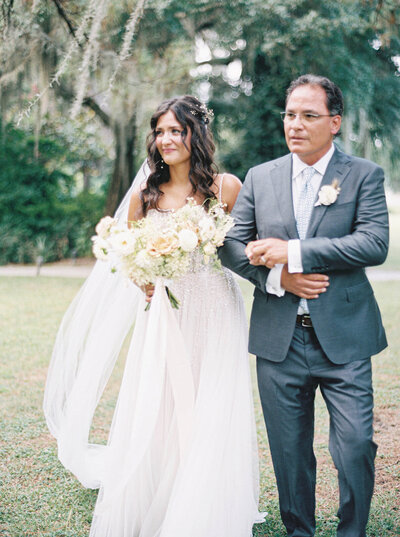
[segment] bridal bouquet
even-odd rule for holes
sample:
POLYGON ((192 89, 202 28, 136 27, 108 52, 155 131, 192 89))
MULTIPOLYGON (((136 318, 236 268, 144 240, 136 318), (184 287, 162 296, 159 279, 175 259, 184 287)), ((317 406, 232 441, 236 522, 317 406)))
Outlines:
MULTIPOLYGON (((110 262, 114 273, 117 270, 140 286, 153 283, 159 278, 170 280, 178 279, 189 271, 194 253, 206 264, 220 265, 217 255, 217 247, 222 245, 227 233, 233 226, 233 218, 224 211, 223 204, 216 201, 211 202, 208 212, 202 205, 197 205, 192 198, 188 198, 186 205, 178 210, 172 211, 163 219, 150 217, 131 222, 130 226, 125 225, 110 217, 105 217, 96 225, 96 234, 92 239, 95 258, 110 262)), ((167 287, 167 292, 172 306, 178 309, 179 303, 167 287)))

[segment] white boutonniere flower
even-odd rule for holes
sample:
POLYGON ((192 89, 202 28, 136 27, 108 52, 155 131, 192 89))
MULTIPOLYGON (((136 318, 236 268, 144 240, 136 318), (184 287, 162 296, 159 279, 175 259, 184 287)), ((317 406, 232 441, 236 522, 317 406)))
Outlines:
POLYGON ((338 196, 340 192, 339 181, 335 178, 330 185, 323 185, 318 193, 318 200, 315 204, 316 207, 321 205, 328 206, 336 202, 338 196))

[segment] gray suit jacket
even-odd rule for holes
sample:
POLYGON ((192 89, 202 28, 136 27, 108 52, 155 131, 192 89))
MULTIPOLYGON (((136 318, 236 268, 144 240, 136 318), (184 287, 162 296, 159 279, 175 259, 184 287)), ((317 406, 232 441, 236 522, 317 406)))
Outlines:
MULTIPOLYGON (((334 179, 338 180, 341 190, 336 202, 328 206, 314 207, 306 239, 301 242, 301 253, 304 273, 327 273, 331 279, 329 289, 317 299, 308 301, 310 313, 317 337, 325 353, 332 362, 339 364, 366 358, 381 351, 387 344, 379 310, 370 284, 365 273, 365 267, 382 264, 386 257, 388 248, 388 216, 383 184, 384 178, 383 170, 372 162, 343 154, 337 147, 320 185, 331 184, 334 179)), ((291 155, 286 156, 250 169, 232 213, 235 219, 235 226, 229 233, 219 254, 223 264, 249 280, 256 286, 251 317, 249 350, 252 354, 278 362, 285 359, 294 331, 299 298, 288 292, 281 298, 266 292, 266 281, 270 269, 250 265, 244 252, 245 244, 257 238, 275 237, 286 240, 298 238, 292 200, 291 155)))

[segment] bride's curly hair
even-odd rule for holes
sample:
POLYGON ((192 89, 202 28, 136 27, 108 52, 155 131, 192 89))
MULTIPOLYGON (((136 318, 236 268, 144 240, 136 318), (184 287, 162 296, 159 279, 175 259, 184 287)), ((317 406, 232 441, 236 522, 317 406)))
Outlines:
POLYGON ((182 140, 186 147, 185 142, 189 129, 191 133, 191 147, 187 148, 190 152, 190 163, 189 180, 193 189, 193 194, 200 193, 205 197, 205 206, 208 207, 209 200, 217 198, 211 189, 217 172, 217 168, 213 160, 215 149, 212 135, 208 127, 210 113, 205 106, 193 96, 186 95, 167 100, 161 103, 151 118, 150 124, 151 130, 147 139, 148 164, 151 172, 146 182, 146 186, 141 192, 142 209, 144 216, 150 208, 157 209, 159 200, 163 194, 159 186, 170 181, 169 167, 162 159, 156 145, 156 128, 159 118, 169 111, 173 112, 177 120, 182 125, 182 140))

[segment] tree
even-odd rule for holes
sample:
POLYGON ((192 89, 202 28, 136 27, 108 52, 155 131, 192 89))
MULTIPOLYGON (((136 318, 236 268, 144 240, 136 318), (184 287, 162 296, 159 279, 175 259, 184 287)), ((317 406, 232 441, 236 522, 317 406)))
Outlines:
POLYGON ((36 158, 33 150, 35 143, 35 137, 9 125, 1 126, 0 147, 0 233, 2 238, 0 246, 0 263, 35 261, 38 255, 42 255, 46 261, 62 257, 76 249, 82 254, 86 253, 90 244, 89 238, 92 233, 84 221, 96 222, 102 214, 103 196, 85 193, 77 197, 71 197, 71 191, 74 187, 72 176, 59 170, 59 161, 68 161, 69 155, 67 148, 51 138, 41 137, 40 142, 42 153, 36 158))
POLYGON ((348 150, 367 157, 372 155, 383 164, 388 154, 398 162, 398 147, 400 140, 400 76, 399 68, 400 44, 397 30, 400 12, 397 2, 347 0, 320 2, 305 0, 271 2, 252 0, 235 2, 234 6, 212 29, 203 31, 201 35, 210 48, 209 71, 201 77, 210 84, 211 104, 215 112, 218 138, 222 145, 221 160, 226 167, 243 177, 249 166, 277 157, 286 151, 279 111, 284 109, 285 90, 291 80, 304 73, 313 72, 327 76, 337 82, 344 92, 345 102, 345 116, 342 142, 348 150), (242 74, 233 81, 227 75, 228 67, 239 60, 242 74), (375 144, 383 146, 382 151, 375 144))
POLYGON ((10 21, 3 28, 3 75, 0 79, 7 88, 2 94, 4 104, 15 103, 15 89, 19 99, 18 107, 23 109, 22 119, 29 118, 30 113, 36 109, 36 131, 38 137, 43 116, 48 110, 49 100, 53 108, 61 105, 64 112, 72 105, 72 116, 79 116, 82 105, 91 109, 113 137, 115 158, 105 211, 112 213, 127 189, 135 172, 135 156, 140 157, 137 141, 143 144, 144 136, 139 132, 148 109, 168 93, 170 86, 187 88, 190 82, 189 72, 192 51, 183 38, 172 39, 180 20, 172 17, 167 25, 164 10, 157 9, 157 2, 149 2, 142 30, 137 36, 136 46, 130 51, 131 42, 143 10, 144 0, 137 3, 125 2, 116 5, 107 0, 89 2, 54 0, 38 4, 33 3, 31 12, 24 12, 25 3, 15 2, 10 21), (20 98, 30 92, 33 82, 37 88, 37 93, 24 108, 20 98), (48 74, 40 80, 35 74, 39 71, 48 74), (163 29, 155 34, 154 26, 163 29))
POLYGON ((249 166, 277 156, 286 150, 278 112, 284 108, 284 92, 289 82, 299 74, 312 71, 327 75, 341 86, 345 94, 346 108, 343 137, 346 148, 361 155, 396 161, 399 130, 399 41, 396 29, 400 14, 396 1, 348 0, 320 2, 313 0, 237 0, 233 2, 194 0, 189 3, 179 0, 126 0, 116 4, 108 0, 48 0, 44 2, 15 0, 4 4, 0 25, 3 35, 0 82, 2 110, 8 109, 7 121, 16 110, 29 109, 35 120, 37 141, 44 117, 72 110, 79 120, 84 118, 81 105, 92 112, 113 141, 115 157, 108 193, 107 212, 111 213, 126 190, 137 167, 143 157, 149 112, 162 99, 170 95, 193 91, 208 100, 215 113, 215 129, 220 148, 219 158, 223 166, 242 177, 249 166), (209 58, 195 61, 196 53, 209 47, 209 58), (34 80, 41 99, 31 95, 34 80), (45 92, 49 79, 53 89, 45 92), (30 105, 38 98, 35 108, 30 105))

